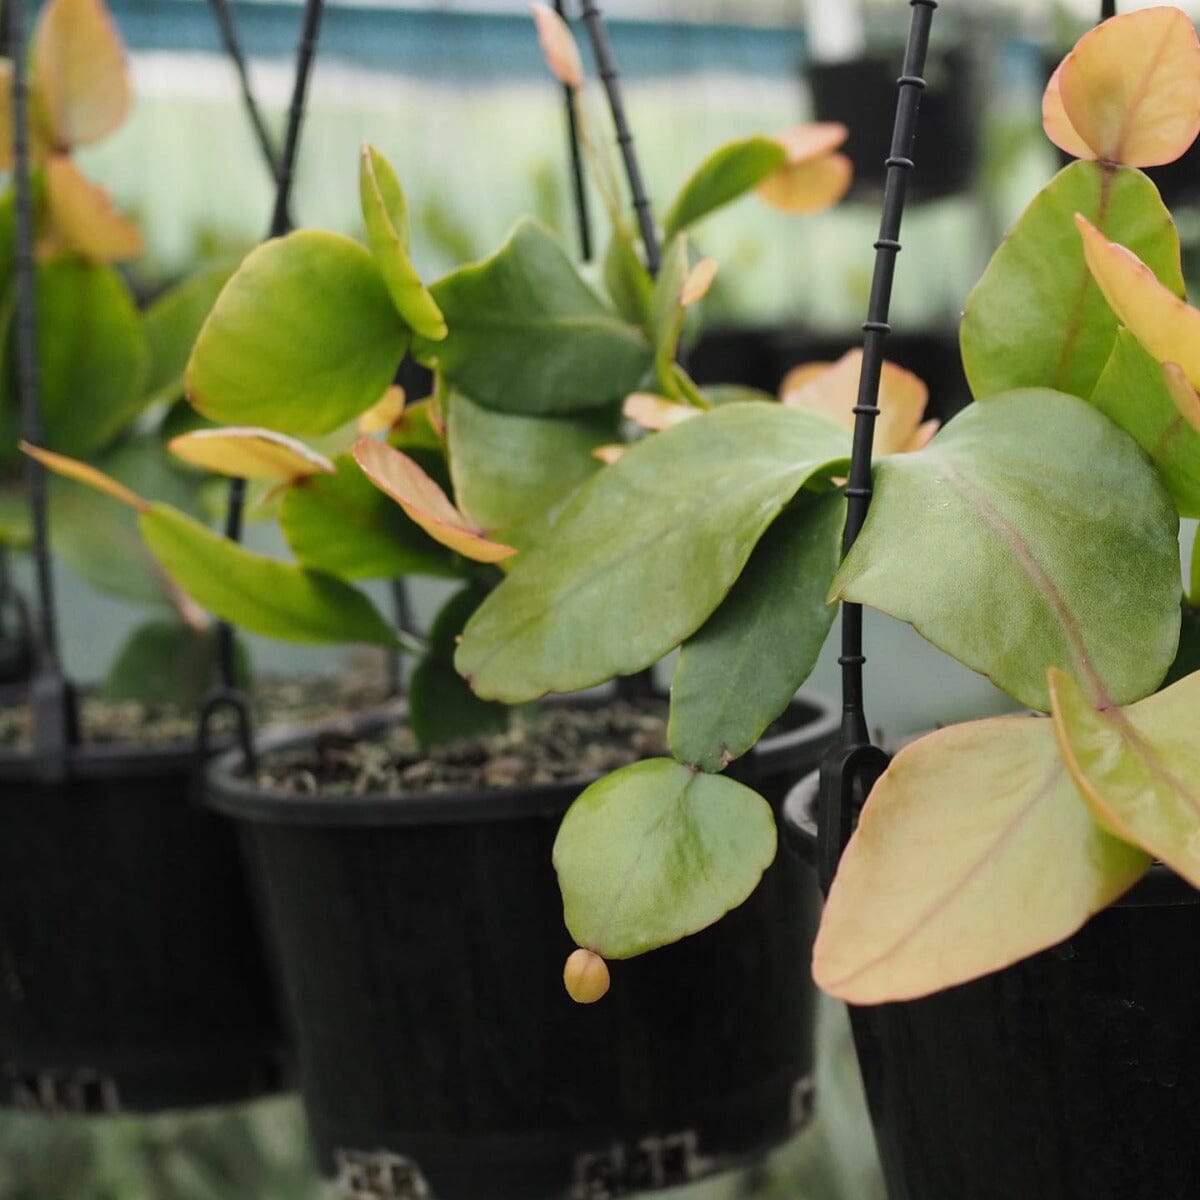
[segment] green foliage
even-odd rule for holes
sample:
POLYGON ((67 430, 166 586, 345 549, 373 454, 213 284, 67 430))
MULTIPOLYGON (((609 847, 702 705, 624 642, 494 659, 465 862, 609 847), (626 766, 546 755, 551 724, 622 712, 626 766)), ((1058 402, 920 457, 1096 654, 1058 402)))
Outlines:
POLYGON ((337 234, 304 230, 264 244, 249 255, 221 294, 199 335, 187 371, 187 392, 198 411, 218 422, 262 426, 299 436, 329 433, 374 406, 391 382, 407 346, 408 333, 371 254, 358 244, 337 234))
POLYGON ((841 492, 800 500, 782 513, 761 539, 729 595, 699 631, 684 642, 672 686, 669 734, 672 753, 681 761, 711 772, 720 770, 752 748, 770 724, 783 713, 814 666, 836 612, 825 597, 839 564, 846 506, 841 492))
POLYGON ((315 474, 286 491, 280 510, 280 524, 290 548, 302 566, 351 580, 387 579, 412 575, 453 578, 458 572, 450 553, 417 527, 396 504, 369 482, 348 453, 335 459, 336 475, 315 474))
POLYGON ((786 150, 778 140, 760 135, 724 144, 702 162, 686 182, 673 202, 664 222, 666 237, 671 238, 748 192, 784 166, 788 160, 786 150))
POLYGON ((394 633, 365 595, 333 576, 265 558, 219 536, 191 518, 167 506, 157 503, 138 516, 142 536, 165 571, 203 607, 245 631, 289 641, 316 643, 360 642, 389 646, 397 644, 394 633))
MULTIPOLYGON (((185 711, 197 709, 208 689, 217 683, 217 632, 214 625, 200 631, 178 621, 151 621, 137 627, 122 645, 104 683, 104 694, 116 700, 132 700, 151 705, 174 705, 185 711)), ((244 684, 249 679, 249 660, 240 641, 237 645, 238 675, 244 684)))
POLYGON ((737 580, 759 538, 800 489, 846 469, 849 434, 821 417, 775 405, 743 403, 705 413, 634 445, 616 464, 597 475, 566 503, 549 537, 518 556, 508 576, 468 624, 455 662, 480 696, 520 703, 551 691, 566 692, 647 668, 703 625, 737 580))
POLYGON ((1139 171, 1129 168, 1104 168, 1094 162, 1077 162, 1066 168, 1036 197, 997 252, 967 301, 961 333, 964 366, 974 395, 978 398, 1026 387, 1047 387, 1088 399, 1111 355, 1119 324, 1089 273, 1072 218, 1080 212, 1110 238, 1131 249, 1150 266, 1161 281, 1177 293, 1183 295, 1178 234, 1152 182, 1139 171))
POLYGON ((1178 517, 1157 476, 1133 441, 1084 401, 1045 390, 1025 390, 981 402, 960 414, 920 453, 886 458, 875 470, 875 496, 866 525, 835 580, 834 597, 867 604, 913 624, 922 635, 1032 708, 1048 711, 1045 668, 1055 664, 1088 688, 1097 703, 1127 703, 1155 691, 1175 656, 1179 633, 1178 517))
POLYGON ((433 285, 432 292, 451 330, 444 341, 434 343, 419 338, 414 348, 424 362, 437 367, 454 387, 488 408, 524 416, 567 415, 616 403, 636 387, 652 364, 652 351, 645 339, 610 309, 585 284, 556 239, 536 222, 525 220, 498 253, 480 264, 464 267, 433 285))
POLYGON ((668 759, 651 759, 625 767, 586 789, 563 820, 554 848, 554 862, 563 891, 565 924, 577 943, 611 959, 628 958, 679 939, 708 926, 749 897, 776 853, 776 824, 770 806, 750 788, 722 776, 704 774, 668 759))

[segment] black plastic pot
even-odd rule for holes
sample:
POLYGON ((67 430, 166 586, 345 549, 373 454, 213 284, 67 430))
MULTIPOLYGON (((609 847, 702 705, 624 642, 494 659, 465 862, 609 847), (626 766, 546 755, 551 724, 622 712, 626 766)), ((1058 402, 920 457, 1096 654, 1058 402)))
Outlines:
MULTIPOLYGON (((220 759, 209 772, 209 803, 244 823, 293 1017, 302 1089, 321 1168, 353 1195, 436 1196, 438 1200, 535 1200, 614 1196, 685 1182, 737 1164, 780 1142, 808 1118, 811 1090, 813 994, 806 967, 818 896, 801 862, 782 852, 753 897, 710 930, 654 955, 612 965, 612 993, 597 1005, 581 1008, 569 1001, 560 978, 569 942, 550 853, 561 816, 586 783, 453 795, 373 795, 351 800, 285 796, 257 788, 240 775, 237 754, 220 759)), ((826 702, 810 698, 794 706, 790 732, 768 739, 739 765, 777 808, 794 779, 816 762, 836 728, 836 713, 826 702)))
POLYGON ((78 1112, 151 1111, 246 1099, 278 1087, 281 1063, 281 1036, 233 826, 193 803, 194 754, 190 746, 84 746, 72 752, 72 777, 64 784, 41 783, 28 755, 0 753, 0 1102, 30 1109, 78 1112))
MULTIPOLYGON (((1157 864, 1136 888, 1062 944, 1005 970, 917 1001, 851 1010, 856 1046, 891 1200, 1196 1200, 1200 1186, 1200 893, 1157 864)), ((798 786, 787 800, 785 818, 789 832, 811 847, 816 833, 812 810, 817 785, 815 776, 798 786)))
MULTIPOLYGON (((896 81, 901 69, 901 55, 870 55, 848 61, 806 63, 805 73, 811 92, 816 120, 842 122, 851 131, 844 150, 855 166, 854 195, 862 197, 882 192, 886 177, 885 161, 890 153, 896 102, 896 81)), ((976 75, 968 49, 957 47, 944 52, 932 52, 926 70, 928 85, 921 99, 918 168, 912 175, 909 197, 918 202, 942 198, 970 189, 980 151, 980 107, 976 93, 976 75), (920 154, 921 146, 935 148, 935 153, 920 154)))

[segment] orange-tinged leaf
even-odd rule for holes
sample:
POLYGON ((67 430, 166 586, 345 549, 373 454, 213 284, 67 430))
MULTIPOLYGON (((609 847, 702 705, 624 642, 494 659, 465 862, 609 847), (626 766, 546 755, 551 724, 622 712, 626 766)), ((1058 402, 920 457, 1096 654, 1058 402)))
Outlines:
POLYGON ((1003 717, 950 727, 903 748, 874 788, 833 882, 814 950, 814 977, 824 990, 851 1003, 870 1004, 915 998, 987 974, 1062 941, 1129 888, 1149 867, 1149 856, 1106 833, 1092 820, 1059 754, 1052 722, 1041 717, 1003 717))
POLYGON ((1128 707, 1096 710, 1069 676, 1053 668, 1048 673, 1055 729, 1064 761, 1096 819, 1119 836, 1149 852, 1192 883, 1200 887, 1200 747, 1195 736, 1195 719, 1200 701, 1200 673, 1193 674, 1162 691, 1128 707))
POLYGON ((774 135, 774 139, 782 145, 788 156, 789 164, 794 165, 827 155, 840 148, 847 140, 849 131, 846 125, 836 122, 820 122, 795 126, 774 135))
POLYGON ((1200 433, 1200 395, 1188 380, 1181 367, 1175 363, 1163 363, 1163 370, 1168 389, 1180 414, 1194 430, 1200 433))
POLYGON ((690 405, 678 403, 652 393, 632 393, 623 404, 623 415, 645 429, 659 431, 673 426, 701 414, 702 410, 690 405))
POLYGON ((54 242, 92 262, 115 263, 138 257, 143 249, 143 240, 139 229, 117 211, 105 189, 89 181, 66 154, 54 154, 46 164, 46 184, 50 227, 54 242))
POLYGON ((605 464, 610 465, 619 460, 629 449, 628 445, 617 443, 598 446, 592 450, 592 456, 605 464))
POLYGON ((251 427, 226 427, 214 429, 203 429, 179 435, 169 442, 168 448, 179 457, 192 464, 230 477, 272 481, 287 484, 315 474, 335 474, 334 463, 296 439, 268 429, 251 427))
POLYGON ((899 450, 903 453, 913 453, 921 450, 930 442, 941 426, 940 420, 931 419, 921 423, 908 443, 899 450))
POLYGON ((392 430, 402 417, 406 401, 406 394, 402 387, 393 384, 387 388, 380 400, 358 419, 357 426, 359 434, 368 435, 392 430))
POLYGON ((828 371, 835 364, 828 362, 811 362, 798 365, 790 370, 785 376, 779 387, 778 394, 780 401, 786 403, 787 396, 791 393, 798 390, 828 371))
POLYGON ((1093 278, 1116 315, 1154 359, 1177 364, 1194 386, 1200 386, 1200 313, 1158 281, 1153 272, 1130 250, 1109 240, 1085 218, 1076 213, 1075 220, 1083 239, 1085 259, 1093 278))
POLYGON ((68 149, 98 140, 116 130, 127 116, 132 97, 124 44, 103 0, 50 0, 43 9, 32 39, 32 79, 36 105, 57 149, 68 149))
POLYGON ((1085 160, 1094 160, 1097 156, 1077 132, 1063 106, 1060 84, 1063 65, 1061 62, 1050 78, 1045 91, 1042 104, 1043 127, 1050 140, 1063 151, 1075 158, 1085 160))
POLYGON ((48 469, 59 475, 91 487, 141 512, 148 511, 151 506, 147 501, 107 474, 81 461, 20 441, 20 449, 48 469))
MULTIPOLYGON (((924 383, 914 374, 890 362, 884 362, 881 374, 879 396, 880 413, 876 421, 873 445, 876 456, 904 452, 922 446, 937 428, 936 422, 922 426, 921 422, 928 402, 928 391, 924 383)), ((801 386, 785 391, 782 402, 785 406, 805 409, 823 414, 847 428, 853 429, 863 357, 862 351, 858 349, 849 352, 835 364, 817 373, 792 374, 789 378, 802 379, 801 386)))
POLYGON ((843 198, 853 182, 853 165, 848 157, 839 153, 832 153, 788 166, 763 181, 756 189, 758 195, 767 205, 780 211, 793 214, 814 213, 831 207, 843 198))
POLYGON ((365 438, 356 443, 353 451, 356 461, 371 481, 400 505, 408 516, 438 542, 475 561, 495 564, 516 554, 516 548, 491 541, 459 511, 442 490, 413 459, 382 442, 365 438))
POLYGON ((719 265, 715 259, 705 258, 697 262, 688 275, 680 295, 680 304, 685 308, 696 304, 707 295, 718 273, 719 265))
POLYGON ((569 27, 564 20, 554 9, 543 3, 532 3, 531 8, 543 54, 548 67, 560 82, 574 89, 582 88, 585 80, 583 66, 578 47, 569 27))
POLYGON ((1098 159, 1138 167, 1162 165, 1180 157, 1200 134, 1200 41, 1189 17, 1177 7, 1161 6, 1128 13, 1109 19, 1083 36, 1063 63, 1057 81, 1064 113, 1077 134, 1098 159))

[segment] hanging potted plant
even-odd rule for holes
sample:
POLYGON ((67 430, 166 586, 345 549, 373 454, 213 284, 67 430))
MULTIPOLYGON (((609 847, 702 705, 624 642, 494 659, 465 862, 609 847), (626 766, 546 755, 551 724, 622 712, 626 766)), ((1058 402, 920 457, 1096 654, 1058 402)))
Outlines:
MULTIPOLYGON (((152 553, 182 589, 215 614, 276 636, 354 637, 357 608, 342 603, 363 557, 422 553, 458 586, 420 646, 404 729, 374 721, 265 747, 252 772, 234 755, 210 775, 210 802, 245 825, 293 1015, 303 1089, 322 1167, 363 1192, 431 1187, 439 1197, 615 1194, 703 1178, 777 1142, 806 1118, 811 1060, 811 995, 802 968, 814 894, 794 864, 780 863, 756 899, 721 927, 668 955, 618 968, 613 997, 592 1009, 575 1008, 563 990, 561 961, 569 949, 549 855, 561 814, 587 784, 608 768, 664 752, 666 707, 643 676, 623 684, 623 698, 591 694, 530 709, 474 695, 451 665, 458 634, 514 563, 521 564, 640 428, 621 419, 622 404, 648 424, 740 397, 702 392, 675 360, 687 308, 710 283, 714 264, 689 260, 684 232, 701 217, 759 185, 797 206, 814 187, 838 191, 847 178, 826 131, 747 139, 716 151, 685 185, 666 219, 671 243, 659 264, 653 223, 643 260, 610 169, 580 122, 614 226, 601 297, 545 229, 523 221, 500 251, 425 288, 408 258, 407 201, 388 162, 365 146, 358 178, 369 247, 332 234, 306 230, 268 243, 249 257, 224 290, 198 340, 188 372, 188 396, 199 411, 228 425, 183 439, 176 449, 232 474, 268 449, 284 491, 280 518, 296 564, 270 562, 194 528, 170 509, 128 494, 152 553), (433 396, 408 405, 388 386, 408 345, 438 376, 433 396), (349 455, 322 466, 298 437, 320 436, 350 421, 365 433, 349 455)), ((798 770, 815 761, 835 725, 823 700, 793 700, 791 688, 765 741, 753 736, 736 771, 779 802, 798 770)), ((575 92, 583 71, 565 26, 540 15, 550 59, 575 92)), ((602 963, 577 955, 567 973, 574 994, 595 1000, 607 986, 602 963)), ((808 417, 844 461, 847 435, 825 419, 808 417)), ((38 453, 59 470, 79 474, 79 466, 38 453)))
MULTIPOLYGON (((1110 19, 1082 38, 1052 77, 1043 105, 1047 135, 1076 159, 1032 201, 967 302, 961 348, 977 402, 913 459, 878 464, 870 513, 831 588, 832 597, 879 608, 910 622, 932 642, 995 681, 1035 714, 955 725, 905 746, 873 785, 832 883, 813 960, 817 982, 852 1005, 860 1059, 891 1196, 965 1200, 1022 1195, 1109 1200, 1192 1195, 1200 1167, 1191 1131, 1200 1100, 1194 1032, 1200 1009, 1200 975, 1190 951, 1200 930, 1196 829, 1200 776, 1192 726, 1199 687, 1194 584, 1181 596, 1177 538, 1179 518, 1200 515, 1200 371, 1194 349, 1200 315, 1184 301, 1177 230, 1145 168, 1173 162, 1200 132, 1200 44, 1188 17, 1164 6, 1110 19)), ((813 780, 788 802, 795 824, 812 834, 813 780)))

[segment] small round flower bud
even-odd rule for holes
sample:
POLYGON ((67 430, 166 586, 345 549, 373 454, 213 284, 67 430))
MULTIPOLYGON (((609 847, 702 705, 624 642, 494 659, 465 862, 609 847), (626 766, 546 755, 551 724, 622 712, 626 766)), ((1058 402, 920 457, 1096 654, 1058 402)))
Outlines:
POLYGON ((578 949, 569 956, 564 969, 564 983, 569 996, 578 1004, 592 1004, 603 998, 610 988, 610 974, 604 959, 588 949, 578 949))

